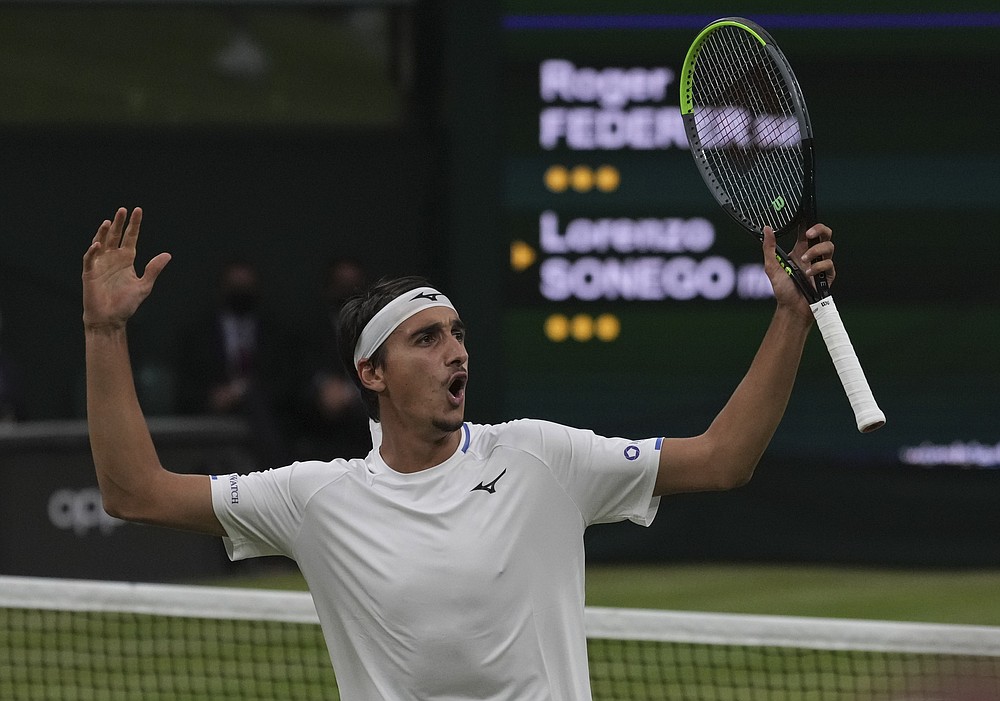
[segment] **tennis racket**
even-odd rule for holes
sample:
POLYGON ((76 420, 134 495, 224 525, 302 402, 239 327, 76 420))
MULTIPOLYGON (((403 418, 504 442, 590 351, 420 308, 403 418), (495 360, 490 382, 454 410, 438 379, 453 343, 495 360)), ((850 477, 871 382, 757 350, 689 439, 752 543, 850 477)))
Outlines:
MULTIPOLYGON (((812 128, 803 95, 789 63, 770 35, 758 25, 744 18, 730 17, 711 22, 695 39, 686 56, 681 72, 681 112, 694 161, 715 199, 734 220, 760 240, 767 224, 775 230, 776 238, 794 241, 817 221, 812 128)), ((885 424, 885 415, 879 409, 832 297, 825 274, 815 276, 815 287, 779 246, 776 256, 809 303, 852 407, 860 432, 871 432, 885 424)))

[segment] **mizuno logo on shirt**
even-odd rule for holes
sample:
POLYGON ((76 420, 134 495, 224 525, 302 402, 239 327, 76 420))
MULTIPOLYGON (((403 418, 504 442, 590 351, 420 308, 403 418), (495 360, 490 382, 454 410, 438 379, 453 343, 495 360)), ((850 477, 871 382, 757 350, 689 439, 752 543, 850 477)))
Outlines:
POLYGON ((480 484, 474 487, 470 491, 482 490, 492 494, 496 492, 496 484, 506 472, 505 468, 495 479, 488 483, 481 482, 480 484))

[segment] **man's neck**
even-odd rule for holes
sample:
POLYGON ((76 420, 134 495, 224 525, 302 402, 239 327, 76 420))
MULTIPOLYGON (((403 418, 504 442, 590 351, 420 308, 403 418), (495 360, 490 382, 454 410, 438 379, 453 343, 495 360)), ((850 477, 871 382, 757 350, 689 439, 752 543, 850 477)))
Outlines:
POLYGON ((426 433, 422 433, 391 424, 387 426, 383 421, 380 454, 387 465, 397 472, 406 473, 418 472, 441 464, 453 455, 458 447, 461 436, 461 429, 448 432, 432 429, 426 433))

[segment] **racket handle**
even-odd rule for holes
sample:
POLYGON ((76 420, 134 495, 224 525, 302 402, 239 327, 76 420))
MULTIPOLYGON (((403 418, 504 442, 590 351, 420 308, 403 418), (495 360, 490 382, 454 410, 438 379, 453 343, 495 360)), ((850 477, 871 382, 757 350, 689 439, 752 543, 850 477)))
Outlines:
POLYGON ((873 431, 884 425, 886 420, 884 413, 878 407, 841 318, 832 297, 827 297, 810 305, 822 335, 855 414, 858 430, 864 433, 873 431))

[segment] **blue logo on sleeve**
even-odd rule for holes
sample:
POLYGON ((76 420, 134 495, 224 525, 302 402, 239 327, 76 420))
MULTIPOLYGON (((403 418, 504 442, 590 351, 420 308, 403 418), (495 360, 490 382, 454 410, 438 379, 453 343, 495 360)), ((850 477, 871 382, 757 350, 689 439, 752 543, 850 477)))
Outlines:
POLYGON ((640 454, 640 448, 636 445, 630 445, 625 448, 624 452, 624 456, 627 460, 632 461, 636 460, 640 454))

